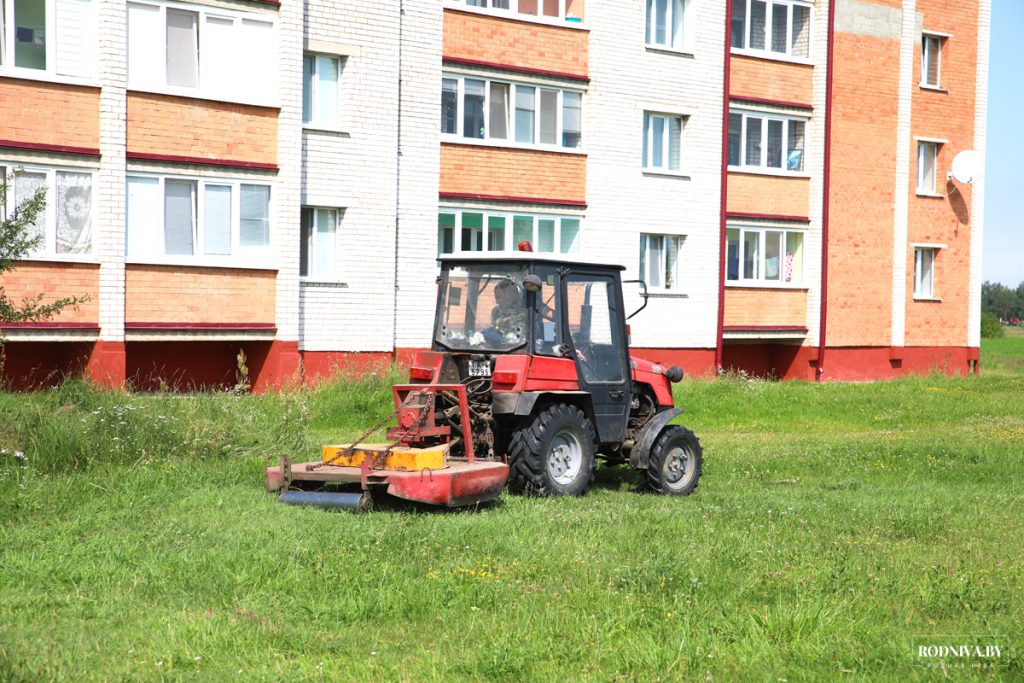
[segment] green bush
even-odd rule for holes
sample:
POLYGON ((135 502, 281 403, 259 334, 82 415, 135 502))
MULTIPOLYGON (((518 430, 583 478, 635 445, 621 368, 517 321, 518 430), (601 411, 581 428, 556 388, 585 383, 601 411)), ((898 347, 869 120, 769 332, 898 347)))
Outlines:
POLYGON ((1005 335, 1005 331, 997 316, 988 312, 983 312, 981 318, 981 338, 1003 338, 1005 335))

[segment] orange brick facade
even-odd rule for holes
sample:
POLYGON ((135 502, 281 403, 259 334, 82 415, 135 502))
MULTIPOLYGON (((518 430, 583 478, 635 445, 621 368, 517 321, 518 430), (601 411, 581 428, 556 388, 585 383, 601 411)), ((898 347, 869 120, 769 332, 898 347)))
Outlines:
POLYGON ((804 327, 807 321, 807 289, 772 289, 727 287, 725 291, 725 326, 787 326, 804 327))
POLYGON ((99 148, 99 88, 5 78, 0 78, 0 140, 24 143, 95 149, 99 148))
POLYGON ((0 286, 8 298, 15 302, 20 302, 25 298, 34 299, 42 294, 44 304, 66 297, 87 297, 87 301, 76 308, 72 307, 65 308, 52 322, 59 323, 97 323, 99 307, 99 268, 98 264, 23 262, 13 271, 0 275, 0 286))
POLYGON ((730 96, 737 98, 746 97, 809 105, 812 103, 812 88, 813 66, 761 59, 739 55, 733 55, 730 61, 730 96))
POLYGON ((809 210, 809 179, 733 172, 728 174, 727 211, 735 213, 762 214, 797 217, 807 217, 809 210))
POLYGON ((444 16, 443 57, 448 58, 459 58, 509 66, 583 76, 588 74, 588 33, 583 30, 523 22, 499 17, 484 16, 460 11, 446 10, 444 16))
POLYGON ((484 195, 494 197, 532 198, 557 201, 582 202, 586 200, 586 155, 457 144, 441 144, 440 192, 446 193, 484 195))
POLYGON ((153 94, 130 92, 127 99, 127 149, 129 154, 134 153, 191 157, 220 161, 248 162, 274 165, 277 157, 277 113, 275 109, 153 94))
POLYGON ((126 322, 131 323, 273 323, 275 319, 275 289, 276 273, 272 271, 173 266, 127 265, 126 270, 126 322))

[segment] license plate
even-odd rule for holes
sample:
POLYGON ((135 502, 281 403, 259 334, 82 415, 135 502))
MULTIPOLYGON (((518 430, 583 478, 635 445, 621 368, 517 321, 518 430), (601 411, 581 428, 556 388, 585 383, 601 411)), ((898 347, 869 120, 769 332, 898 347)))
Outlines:
POLYGON ((490 362, 486 360, 469 360, 468 365, 468 374, 472 377, 489 377, 491 374, 490 362))

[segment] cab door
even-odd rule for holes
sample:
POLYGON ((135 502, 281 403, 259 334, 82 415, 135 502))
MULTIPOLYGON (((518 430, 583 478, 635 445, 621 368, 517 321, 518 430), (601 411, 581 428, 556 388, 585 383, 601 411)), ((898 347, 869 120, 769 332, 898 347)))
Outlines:
POLYGON ((571 341, 567 355, 575 359, 580 388, 591 393, 599 441, 603 443, 621 442, 625 437, 629 409, 630 389, 630 373, 621 288, 617 274, 573 269, 564 275, 562 282, 566 332, 563 338, 571 341))

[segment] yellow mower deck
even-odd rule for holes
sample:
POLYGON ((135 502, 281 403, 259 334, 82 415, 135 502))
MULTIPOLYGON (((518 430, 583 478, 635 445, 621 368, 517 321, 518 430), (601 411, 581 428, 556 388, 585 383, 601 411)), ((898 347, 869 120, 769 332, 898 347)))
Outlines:
POLYGON ((367 456, 373 458, 376 470, 421 471, 425 469, 436 470, 447 467, 446 458, 449 448, 448 444, 426 448, 416 448, 400 446, 388 449, 391 444, 359 444, 353 447, 333 445, 323 446, 322 451, 322 463, 344 467, 360 467, 367 456), (382 461, 381 456, 386 453, 382 461))

